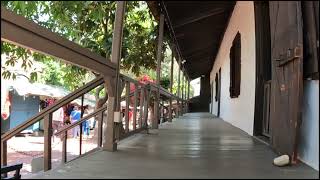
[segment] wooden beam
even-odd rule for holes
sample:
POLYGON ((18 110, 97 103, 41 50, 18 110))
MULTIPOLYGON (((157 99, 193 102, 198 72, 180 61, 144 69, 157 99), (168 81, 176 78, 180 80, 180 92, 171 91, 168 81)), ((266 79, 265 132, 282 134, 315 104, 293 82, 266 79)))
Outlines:
POLYGON ((104 58, 77 44, 64 38, 37 24, 32 21, 28 20, 22 16, 16 14, 8 10, 1 6, 1 41, 5 41, 22 47, 61 59, 67 62, 81 67, 89 70, 97 72, 104 75, 113 75, 115 72, 116 66, 109 61, 104 58))
POLYGON ((222 8, 217 8, 215 9, 214 9, 208 12, 203 12, 194 16, 189 17, 180 21, 181 22, 175 23, 177 24, 172 27, 175 29, 180 28, 191 23, 193 23, 204 19, 212 16, 221 14, 225 12, 226 11, 222 8))

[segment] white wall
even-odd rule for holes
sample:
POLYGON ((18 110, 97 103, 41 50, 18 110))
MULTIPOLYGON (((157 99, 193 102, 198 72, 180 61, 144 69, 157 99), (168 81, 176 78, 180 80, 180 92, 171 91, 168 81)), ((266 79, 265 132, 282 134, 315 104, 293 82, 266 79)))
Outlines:
MULTIPOLYGON (((217 55, 210 76, 210 82, 213 83, 212 94, 213 100, 211 106, 213 114, 217 115, 217 111, 218 105, 214 98, 215 96, 215 75, 221 67, 221 102, 220 117, 224 120, 241 129, 251 135, 253 135, 254 117, 255 91, 255 36, 254 7, 253 2, 237 1, 236 5, 217 55), (238 98, 230 98, 229 90, 230 82, 230 63, 229 54, 233 39, 239 30, 241 37, 241 81, 240 94, 238 98)), ((319 80, 306 80, 304 83, 304 93, 303 116, 299 142, 298 155, 300 160, 317 170, 319 170, 319 80)))
POLYGON ((299 142, 298 155, 301 160, 310 166, 319 171, 319 80, 306 80, 304 83, 304 95, 303 110, 303 114, 301 128, 301 132, 299 142))
MULTIPOLYGON (((224 120, 241 129, 251 135, 253 135, 254 112, 255 92, 255 33, 254 10, 254 5, 252 1, 237 1, 237 2, 224 36, 216 58, 214 62, 214 65, 210 75, 210 80, 213 84, 213 98, 215 95, 215 75, 221 67, 221 102, 220 117, 224 120), (233 39, 239 30, 241 37, 241 80, 240 95, 236 98, 230 98, 229 90, 230 80, 230 65, 229 54, 233 39)), ((217 115, 217 102, 213 99, 212 109, 213 114, 217 115)))

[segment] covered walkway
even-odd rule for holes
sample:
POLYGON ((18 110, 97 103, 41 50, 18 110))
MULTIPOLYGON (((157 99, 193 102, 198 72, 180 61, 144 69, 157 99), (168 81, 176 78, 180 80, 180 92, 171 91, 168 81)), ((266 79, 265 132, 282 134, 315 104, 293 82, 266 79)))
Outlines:
POLYGON ((241 130, 236 128, 220 119, 214 117, 207 113, 189 113, 178 119, 174 119, 173 123, 166 123, 159 126, 159 129, 149 130, 149 134, 143 133, 137 134, 124 140, 119 143, 117 152, 98 151, 68 163, 57 168, 36 176, 33 178, 143 178, 319 178, 319 173, 311 168, 302 163, 294 166, 281 167, 281 168, 272 165, 273 158, 277 156, 267 145, 251 137, 241 130))

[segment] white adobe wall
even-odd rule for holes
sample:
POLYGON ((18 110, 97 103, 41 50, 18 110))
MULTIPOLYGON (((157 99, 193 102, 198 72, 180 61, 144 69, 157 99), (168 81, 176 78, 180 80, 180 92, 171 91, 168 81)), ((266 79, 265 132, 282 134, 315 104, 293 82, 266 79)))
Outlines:
MULTIPOLYGON (((213 82, 212 102, 211 106, 212 114, 217 115, 217 111, 218 105, 214 98, 215 96, 215 75, 221 67, 221 104, 220 115, 222 119, 241 129, 251 135, 253 135, 254 115, 255 89, 255 36, 254 7, 253 2, 237 1, 236 5, 225 34, 210 75, 210 82, 213 82), (229 53, 232 42, 238 30, 241 35, 241 83, 240 96, 237 98, 230 98, 229 92, 230 76, 230 66, 229 53)), ((299 158, 303 162, 317 170, 319 170, 319 91, 319 80, 306 80, 304 83, 304 93, 303 116, 300 137, 300 142, 298 150, 299 158)))
POLYGON ((319 171, 319 80, 306 80, 304 83, 304 90, 303 114, 301 128, 301 132, 299 142, 298 155, 300 160, 301 160, 310 166, 319 171))
POLYGON ((214 98, 215 94, 215 75, 221 67, 221 94, 220 117, 224 120, 241 129, 251 135, 253 135, 254 113, 255 91, 255 39, 254 5, 252 1, 237 1, 237 2, 224 36, 212 69, 210 76, 210 81, 213 82, 213 94, 212 113, 217 115, 217 103, 214 98), (239 30, 241 37, 241 81, 240 94, 238 98, 230 98, 229 90, 230 78, 230 65, 229 54, 233 39, 239 30))

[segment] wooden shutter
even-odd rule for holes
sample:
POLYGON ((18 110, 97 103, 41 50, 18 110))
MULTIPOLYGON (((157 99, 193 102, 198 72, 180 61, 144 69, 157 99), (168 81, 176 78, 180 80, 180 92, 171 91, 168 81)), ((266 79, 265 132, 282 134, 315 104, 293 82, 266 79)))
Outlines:
POLYGON ((218 101, 218 73, 216 73, 215 80, 215 101, 218 101))
POLYGON ((319 40, 319 1, 304 1, 302 3, 303 25, 303 34, 304 56, 304 77, 307 78, 315 79, 319 79, 319 44, 318 46, 319 40))
POLYGON ((234 39, 232 44, 233 44, 230 50, 230 87, 229 89, 231 98, 235 98, 239 96, 240 94, 241 75, 241 36, 239 32, 238 32, 234 39))
POLYGON ((271 38, 272 76, 270 114, 270 120, 271 146, 280 154, 286 154, 290 156, 293 164, 297 162, 297 153, 299 132, 299 128, 301 124, 302 113, 303 91, 303 37, 301 7, 301 1, 269 1, 270 18, 271 38))

